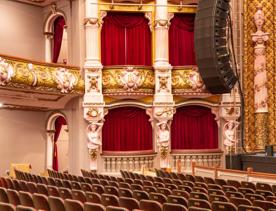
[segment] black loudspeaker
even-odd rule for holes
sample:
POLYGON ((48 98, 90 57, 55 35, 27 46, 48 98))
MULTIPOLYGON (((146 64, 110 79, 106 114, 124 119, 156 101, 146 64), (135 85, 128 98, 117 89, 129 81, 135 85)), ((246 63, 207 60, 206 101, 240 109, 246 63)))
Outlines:
POLYGON ((265 145, 265 150, 266 156, 274 156, 273 145, 267 145, 266 147, 265 145))
POLYGON ((227 28, 228 18, 230 7, 230 0, 199 0, 198 9, 195 20, 195 50, 197 63, 199 71, 208 91, 214 94, 218 94, 227 93, 231 91, 235 84, 237 80, 232 68, 230 52, 227 45, 227 28))

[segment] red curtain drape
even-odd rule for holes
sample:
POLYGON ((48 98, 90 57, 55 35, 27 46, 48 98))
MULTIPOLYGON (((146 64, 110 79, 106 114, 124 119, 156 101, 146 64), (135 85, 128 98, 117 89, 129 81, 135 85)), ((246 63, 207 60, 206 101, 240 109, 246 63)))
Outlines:
POLYGON ((194 48, 194 23, 195 15, 193 14, 174 14, 174 18, 171 21, 171 25, 169 29, 169 61, 171 65, 176 66, 194 65, 196 64, 194 48))
POLYGON ((103 65, 140 65, 151 66, 151 33, 149 28, 148 21, 144 16, 144 14, 138 13, 109 13, 104 19, 103 27, 101 33, 101 57, 103 65))
POLYGON ((106 117, 102 132, 103 144, 103 151, 133 151, 148 150, 152 150, 152 128, 145 110, 140 108, 134 107, 123 107, 110 110, 106 117))
POLYGON ((58 159, 57 144, 58 138, 60 134, 62 127, 62 125, 66 125, 67 123, 63 116, 59 116, 55 121, 55 129, 53 150, 53 170, 59 171, 58 170, 58 159))
POLYGON ((218 149, 218 127, 215 118, 214 114, 212 114, 211 109, 205 107, 199 106, 186 106, 178 108, 174 116, 171 128, 171 132, 172 140, 171 145, 172 149, 218 149))
POLYGON ((53 46, 53 54, 52 61, 53 63, 57 63, 60 52, 62 42, 64 26, 65 26, 65 19, 61 16, 59 16, 59 17, 55 19, 54 24, 54 29, 53 46))

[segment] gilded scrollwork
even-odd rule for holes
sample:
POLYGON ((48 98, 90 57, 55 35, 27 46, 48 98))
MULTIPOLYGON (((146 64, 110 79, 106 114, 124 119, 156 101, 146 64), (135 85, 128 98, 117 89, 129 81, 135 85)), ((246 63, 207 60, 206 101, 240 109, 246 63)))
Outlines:
POLYGON ((103 69, 103 92, 106 94, 111 94, 115 95, 118 94, 122 95, 137 94, 154 94, 154 73, 151 68, 133 67, 116 67, 108 68, 108 67, 103 69))
POLYGON ((196 67, 182 67, 184 68, 174 69, 173 68, 172 75, 172 81, 173 93, 178 94, 176 93, 187 92, 206 92, 205 86, 202 80, 196 67))
MULTIPOLYGON (((61 71, 58 66, 41 63, 36 63, 21 59, 3 56, 4 59, 7 66, 9 66, 9 74, 8 76, 9 80, 5 79, 5 86, 12 88, 25 89, 37 91, 42 91, 60 93, 75 93, 82 94, 84 91, 84 82, 81 76, 80 72, 78 68, 66 67, 66 71, 61 71), (61 80, 62 73, 64 77, 74 78, 74 84, 73 88, 71 81, 67 86, 64 79, 64 81, 61 80)), ((4 75, 7 79, 6 74, 0 75, 1 77, 0 81, 4 80, 4 75)), ((0 73, 3 69, 0 61, 0 73)))

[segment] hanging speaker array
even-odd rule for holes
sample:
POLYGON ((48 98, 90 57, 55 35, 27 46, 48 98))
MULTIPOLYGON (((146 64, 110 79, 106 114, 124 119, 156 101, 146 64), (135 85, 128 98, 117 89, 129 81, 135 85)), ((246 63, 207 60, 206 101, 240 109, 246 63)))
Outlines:
POLYGON ((230 8, 230 0, 200 0, 198 4, 198 9, 195 20, 195 47, 196 59, 200 74, 203 80, 208 91, 214 94, 218 94, 227 93, 231 91, 235 84, 237 80, 232 68, 230 51, 227 44, 227 27, 230 8))

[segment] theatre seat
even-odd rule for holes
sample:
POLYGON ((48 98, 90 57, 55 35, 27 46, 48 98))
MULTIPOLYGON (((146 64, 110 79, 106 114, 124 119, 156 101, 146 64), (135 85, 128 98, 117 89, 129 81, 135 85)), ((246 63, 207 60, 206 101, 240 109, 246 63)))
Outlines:
POLYGON ((103 205, 95 203, 86 202, 84 205, 84 211, 105 211, 105 207, 103 205))
POLYGON ((51 211, 65 211, 65 207, 63 199, 62 199, 58 197, 50 196, 48 199, 51 211))
POLYGON ((76 200, 68 199, 66 199, 65 202, 64 201, 66 211, 84 211, 84 208, 82 203, 76 200))
POLYGON ((179 204, 165 203, 163 205, 163 211, 188 211, 188 209, 184 206, 179 204))
POLYGON ((7 203, 0 202, 0 210, 3 211, 15 211, 15 206, 11 204, 7 203))
POLYGON ((129 209, 129 210, 138 209, 140 208, 138 200, 137 200, 133 198, 124 197, 120 197, 119 199, 119 203, 120 207, 123 207, 129 209))
POLYGON ((41 210, 50 211, 50 207, 49 205, 48 198, 44 195, 43 194, 39 194, 35 193, 34 195, 33 193, 33 200, 34 206, 37 210, 41 210))
POLYGON ((141 200, 140 203, 140 209, 146 211, 162 211, 162 207, 160 203, 156 201, 150 200, 141 200))

